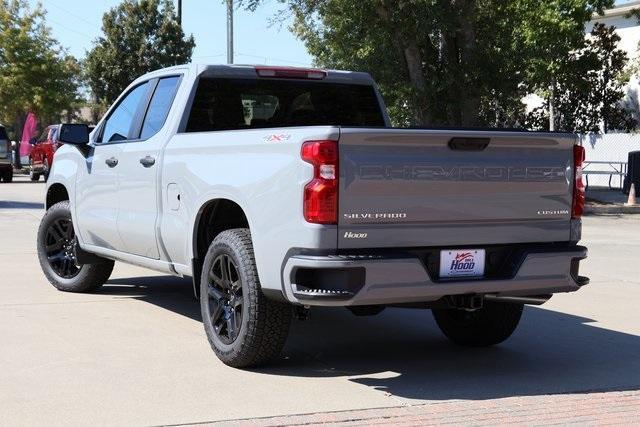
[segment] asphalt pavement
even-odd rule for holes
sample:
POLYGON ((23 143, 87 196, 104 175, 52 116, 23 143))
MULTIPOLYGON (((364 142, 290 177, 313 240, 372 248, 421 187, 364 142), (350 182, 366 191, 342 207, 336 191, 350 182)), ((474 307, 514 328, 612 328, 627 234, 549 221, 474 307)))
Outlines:
POLYGON ((584 218, 584 243, 591 252, 580 273, 591 277, 591 284, 576 293, 557 295, 542 307, 526 307, 520 327, 508 342, 489 349, 465 349, 450 344, 438 330, 428 310, 388 309, 376 317, 355 317, 345 309, 313 309, 309 321, 295 321, 282 358, 270 367, 247 371, 232 369, 219 362, 210 349, 201 324, 199 307, 192 297, 190 280, 166 276, 118 263, 109 283, 95 294, 66 294, 53 289, 39 269, 35 246, 37 225, 43 213, 44 184, 17 177, 13 184, 0 183, 0 425, 146 425, 177 424, 274 417, 283 425, 288 416, 386 408, 429 408, 444 404, 472 405, 506 399, 544 402, 548 395, 573 393, 587 398, 592 395, 635 395, 640 389, 640 216, 601 216, 584 218))

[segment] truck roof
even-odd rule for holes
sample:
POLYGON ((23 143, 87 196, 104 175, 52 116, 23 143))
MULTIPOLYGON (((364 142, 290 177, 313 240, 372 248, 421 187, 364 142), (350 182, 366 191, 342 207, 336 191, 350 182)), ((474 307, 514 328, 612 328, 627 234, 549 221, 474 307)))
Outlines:
POLYGON ((326 82, 360 84, 372 85, 374 81, 368 73, 362 72, 294 67, 288 67, 264 65, 238 64, 229 65, 225 64, 185 64, 156 70, 139 77, 136 81, 170 74, 180 70, 188 70, 197 74, 209 77, 226 77, 253 78, 257 77, 257 70, 275 70, 285 72, 301 73, 308 72, 318 72, 326 74, 321 80, 326 82))

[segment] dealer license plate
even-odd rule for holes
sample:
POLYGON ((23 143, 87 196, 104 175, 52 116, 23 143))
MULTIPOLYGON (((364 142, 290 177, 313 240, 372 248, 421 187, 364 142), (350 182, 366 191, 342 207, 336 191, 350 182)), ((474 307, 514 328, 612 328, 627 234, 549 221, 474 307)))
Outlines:
POLYGON ((442 250, 440 256, 440 278, 469 277, 483 277, 485 268, 485 249, 465 249, 463 250, 442 250))

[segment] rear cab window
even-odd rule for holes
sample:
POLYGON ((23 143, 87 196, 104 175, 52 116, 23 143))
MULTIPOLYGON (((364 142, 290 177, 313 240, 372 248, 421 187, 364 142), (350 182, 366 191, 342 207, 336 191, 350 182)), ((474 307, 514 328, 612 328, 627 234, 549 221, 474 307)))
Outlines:
POLYGON ((145 140, 151 137, 160 131, 164 124, 173 102, 178 86, 180 80, 180 76, 170 76, 172 77, 160 78, 156 87, 145 116, 141 132, 140 139, 145 140))
POLYGON ((385 119, 375 89, 370 85, 334 83, 302 80, 234 78, 200 78, 186 126, 186 132, 199 132, 225 130, 324 125, 358 127, 385 127, 385 119))

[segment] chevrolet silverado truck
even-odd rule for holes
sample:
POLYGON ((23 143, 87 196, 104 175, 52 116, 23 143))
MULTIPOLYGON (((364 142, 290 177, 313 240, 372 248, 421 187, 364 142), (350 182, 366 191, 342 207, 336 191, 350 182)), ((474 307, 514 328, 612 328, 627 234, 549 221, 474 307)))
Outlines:
POLYGON ((204 330, 217 357, 232 367, 248 367, 266 363, 282 351, 292 319, 303 318, 312 306, 348 307, 356 315, 375 315, 387 307, 430 308, 440 329, 452 342, 468 346, 487 346, 503 342, 514 332, 526 304, 542 304, 555 293, 575 291, 589 282, 579 274, 579 264, 588 251, 579 245, 584 194, 581 172, 584 152, 572 134, 490 130, 392 129, 381 96, 367 73, 277 67, 190 65, 160 70, 140 77, 126 89, 92 132, 80 124, 61 124, 59 140, 65 144, 56 152, 46 189, 46 209, 37 236, 38 256, 46 278, 60 291, 93 292, 109 279, 115 260, 178 276, 190 276, 201 307, 204 330))

